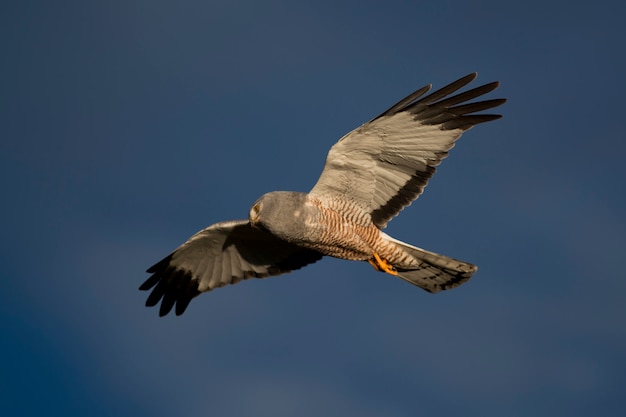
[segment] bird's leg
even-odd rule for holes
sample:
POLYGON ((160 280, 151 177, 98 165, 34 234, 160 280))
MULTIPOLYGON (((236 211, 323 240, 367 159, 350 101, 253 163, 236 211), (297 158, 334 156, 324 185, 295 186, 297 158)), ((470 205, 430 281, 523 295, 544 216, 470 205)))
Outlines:
POLYGON ((387 260, 383 259, 375 252, 373 252, 373 258, 367 261, 378 271, 385 272, 392 275, 396 276, 399 274, 396 270, 387 260))

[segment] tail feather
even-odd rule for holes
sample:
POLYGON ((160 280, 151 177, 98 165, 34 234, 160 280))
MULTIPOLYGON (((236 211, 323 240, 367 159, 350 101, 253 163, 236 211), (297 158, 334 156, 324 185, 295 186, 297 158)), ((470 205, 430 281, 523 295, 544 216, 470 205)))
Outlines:
POLYGON ((404 280, 421 288, 429 292, 434 293, 456 287, 470 279, 473 274, 478 270, 477 266, 472 264, 421 249, 393 239, 396 243, 417 260, 421 263, 418 268, 407 269, 397 268, 398 276, 404 280))

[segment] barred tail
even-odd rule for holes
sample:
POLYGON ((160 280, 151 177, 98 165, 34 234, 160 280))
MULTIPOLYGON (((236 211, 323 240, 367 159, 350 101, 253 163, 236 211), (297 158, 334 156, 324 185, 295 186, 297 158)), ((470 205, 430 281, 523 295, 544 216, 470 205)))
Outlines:
POLYGON ((404 280, 413 284, 429 292, 434 293, 456 287, 467 281, 478 269, 476 265, 468 263, 422 249, 391 238, 396 243, 417 260, 421 263, 417 269, 407 269, 397 268, 398 276, 404 280))

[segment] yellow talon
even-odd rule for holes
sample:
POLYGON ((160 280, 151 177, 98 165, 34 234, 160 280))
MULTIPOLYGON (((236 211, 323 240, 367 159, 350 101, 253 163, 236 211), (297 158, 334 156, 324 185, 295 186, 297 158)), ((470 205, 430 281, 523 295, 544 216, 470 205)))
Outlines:
POLYGON ((367 261, 378 271, 385 272, 391 275, 397 276, 398 273, 394 267, 387 261, 383 259, 375 252, 373 254, 373 258, 367 261))

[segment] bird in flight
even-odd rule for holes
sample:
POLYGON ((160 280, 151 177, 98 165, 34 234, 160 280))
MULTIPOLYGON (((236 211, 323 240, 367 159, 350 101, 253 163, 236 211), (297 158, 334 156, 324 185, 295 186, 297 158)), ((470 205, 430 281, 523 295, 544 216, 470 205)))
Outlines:
POLYGON ((261 196, 251 207, 248 219, 227 221, 214 224, 198 232, 167 256, 146 271, 152 275, 140 286, 140 290, 151 290, 145 306, 155 306, 160 302, 159 316, 165 316, 175 307, 176 316, 182 314, 192 299, 203 292, 251 278, 262 278, 291 272, 328 256, 349 260, 366 261, 377 270, 398 277, 431 293, 453 288, 467 281, 478 269, 475 265, 431 252, 397 240, 382 231, 390 220, 420 196, 438 166, 463 132, 478 124, 497 119, 502 115, 475 113, 501 106, 507 99, 493 99, 469 102, 496 89, 500 83, 493 82, 459 93, 462 88, 474 80, 478 74, 472 73, 428 95, 431 85, 420 88, 375 118, 342 137, 329 151, 321 176, 309 193, 276 191, 261 196))

